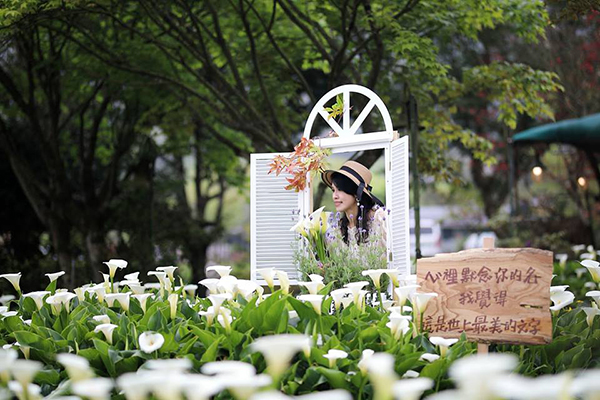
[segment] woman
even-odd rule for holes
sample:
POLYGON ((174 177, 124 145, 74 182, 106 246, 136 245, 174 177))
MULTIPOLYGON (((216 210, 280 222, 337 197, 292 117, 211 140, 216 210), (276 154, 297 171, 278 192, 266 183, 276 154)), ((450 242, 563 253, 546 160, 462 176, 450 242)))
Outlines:
POLYGON ((328 170, 322 173, 322 181, 333 190, 333 199, 337 213, 342 213, 339 227, 345 243, 364 243, 368 241, 370 233, 376 233, 385 247, 387 231, 386 224, 386 212, 382 202, 371 193, 372 189, 370 185, 372 174, 366 167, 355 161, 347 161, 338 171, 328 170))

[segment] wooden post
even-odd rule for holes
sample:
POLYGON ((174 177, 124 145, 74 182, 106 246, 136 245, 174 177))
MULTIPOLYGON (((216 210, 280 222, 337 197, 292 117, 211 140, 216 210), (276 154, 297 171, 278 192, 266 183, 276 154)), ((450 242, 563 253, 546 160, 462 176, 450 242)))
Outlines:
MULTIPOLYGON (((495 247, 495 239, 492 237, 484 237, 483 240, 483 248, 486 249, 490 249, 495 247)), ((488 354, 489 352, 489 344, 485 343, 477 343, 477 353, 480 354, 488 354)))

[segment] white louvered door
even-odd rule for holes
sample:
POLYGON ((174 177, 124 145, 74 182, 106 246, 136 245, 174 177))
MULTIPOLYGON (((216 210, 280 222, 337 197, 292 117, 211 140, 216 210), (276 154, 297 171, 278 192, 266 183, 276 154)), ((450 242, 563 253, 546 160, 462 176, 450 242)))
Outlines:
POLYGON ((290 279, 295 281, 297 277, 297 269, 293 262, 293 251, 292 246, 295 240, 295 233, 289 231, 298 221, 301 204, 301 195, 293 190, 285 190, 284 187, 288 184, 286 177, 292 176, 283 172, 278 177, 274 173, 268 174, 270 161, 280 153, 269 153, 267 154, 251 154, 251 274, 250 279, 263 284, 262 277, 256 273, 256 269, 273 267, 287 272, 290 279))
POLYGON ((388 234, 389 250, 391 254, 391 263, 390 267, 401 271, 401 274, 411 274, 410 255, 409 214, 409 141, 407 135, 390 143, 389 166, 389 177, 387 180, 389 189, 386 187, 387 197, 387 207, 390 209, 388 234))

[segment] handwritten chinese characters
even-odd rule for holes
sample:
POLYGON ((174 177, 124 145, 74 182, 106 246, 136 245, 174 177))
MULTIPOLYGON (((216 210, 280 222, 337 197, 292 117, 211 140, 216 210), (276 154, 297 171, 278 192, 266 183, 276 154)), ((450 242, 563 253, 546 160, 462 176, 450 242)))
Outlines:
POLYGON ((435 292, 440 295, 432 300, 423 317, 423 328, 433 334, 448 337, 457 337, 464 332, 470 340, 483 342, 518 343, 540 344, 551 341, 551 319, 549 311, 549 291, 552 269, 552 252, 535 249, 475 249, 457 253, 443 254, 418 260, 417 269, 418 280, 423 292, 435 292))

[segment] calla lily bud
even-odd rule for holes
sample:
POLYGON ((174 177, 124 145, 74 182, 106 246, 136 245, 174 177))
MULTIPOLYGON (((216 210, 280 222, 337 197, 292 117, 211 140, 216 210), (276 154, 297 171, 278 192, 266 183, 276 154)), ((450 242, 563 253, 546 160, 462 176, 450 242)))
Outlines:
POLYGON ((171 319, 175 319, 176 314, 177 310, 178 298, 179 298, 178 294, 174 293, 168 296, 168 301, 170 305, 170 315, 171 319))

